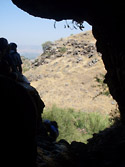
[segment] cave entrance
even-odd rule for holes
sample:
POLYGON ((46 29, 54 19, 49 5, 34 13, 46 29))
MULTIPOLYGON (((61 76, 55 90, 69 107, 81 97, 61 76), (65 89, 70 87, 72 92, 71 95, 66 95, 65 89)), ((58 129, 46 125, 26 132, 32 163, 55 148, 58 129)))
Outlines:
MULTIPOLYGON (((76 34, 72 34, 72 30, 70 30, 71 34, 67 36, 54 41, 47 41, 42 44, 43 48, 43 52, 38 58, 33 61, 33 69, 24 73, 31 82, 32 86, 34 86, 38 91, 43 101, 45 102, 46 108, 43 114, 43 119, 49 119, 57 121, 59 125, 60 135, 58 138, 58 140, 63 138, 70 142, 74 140, 78 141, 87 142, 87 139, 91 137, 93 133, 96 133, 111 125, 110 124, 109 118, 112 111, 113 115, 117 109, 117 104, 110 94, 107 85, 103 82, 105 78, 106 71, 104 65, 102 61, 102 57, 101 53, 97 52, 96 45, 96 39, 93 37, 92 30, 84 31, 76 34), (67 118, 67 121, 64 120, 67 118)), ((63 27, 69 28, 68 30, 71 28, 72 24, 69 26, 69 21, 62 23, 64 24, 62 28, 66 31, 63 27)), ((58 32, 58 23, 55 24, 56 30, 58 32)))
MULTIPOLYGON (((124 166, 124 154, 123 156, 125 141, 124 123, 119 126, 108 129, 98 135, 97 134, 91 139, 87 145, 80 143, 74 142, 70 145, 65 141, 61 143, 47 143, 46 146, 41 138, 39 145, 43 144, 43 149, 42 147, 38 149, 38 155, 36 148, 36 124, 34 116, 36 109, 28 95, 27 92, 23 92, 24 89, 14 86, 13 82, 3 82, 5 78, 0 78, 4 88, 7 84, 9 89, 1 89, 3 104, 2 103, 4 110, 3 115, 6 121, 6 116, 9 115, 7 122, 7 132, 12 132, 9 136, 10 142, 8 142, 8 133, 3 132, 3 142, 10 154, 8 154, 10 162, 16 166, 18 161, 22 165, 36 166, 36 155, 40 156, 37 159, 41 165, 48 166, 65 166, 69 163, 69 166, 83 166, 81 165, 90 166, 95 165, 100 167, 103 163, 103 166, 124 166), (15 100, 20 107, 17 113, 17 106, 12 105, 15 100), (59 154, 57 148, 62 151, 64 147, 64 153, 59 154), (8 111, 6 104, 11 104, 8 111), (20 90, 19 94, 15 91, 19 89, 20 90), (10 150, 14 150, 12 155, 10 150), (5 104, 6 100, 10 102, 5 104), (24 95, 24 99, 20 98, 24 95), (19 115, 17 120, 17 114, 19 115), (48 165, 49 161, 51 165, 48 165)), ((89 10, 90 14, 88 15, 85 9, 85 13, 78 12, 82 17, 85 16, 87 20, 91 20, 95 30, 94 33, 98 43, 97 49, 101 51, 103 60, 108 73, 106 78, 109 87, 114 98, 118 101, 123 120, 125 120, 124 108, 124 90, 125 92, 124 83, 124 56, 125 52, 124 47, 124 31, 117 32, 118 25, 120 25, 120 30, 124 30, 123 22, 120 23, 119 19, 124 20, 124 10, 118 10, 120 6, 118 2, 117 8, 110 11, 110 3, 104 3, 106 8, 108 6, 107 12, 101 2, 99 5, 94 0, 95 8, 93 10, 89 10), (105 19, 109 24, 108 29, 105 24, 105 19), (100 4, 103 8, 98 9, 100 4), (99 17, 103 15, 104 20, 99 17), (114 37, 115 32, 116 34, 116 41, 114 37), (96 27, 95 21, 98 25, 96 27), (117 14, 116 11, 120 11, 117 14)), ((98 123, 101 119, 97 119, 97 115, 92 115, 92 118, 88 117, 85 112, 79 113, 70 108, 68 111, 61 109, 60 112, 62 115, 53 114, 55 120, 56 116, 60 118, 59 122, 63 121, 62 127, 68 123, 71 123, 64 129, 62 138, 64 138, 65 131, 74 141, 73 135, 77 136, 80 140, 79 134, 85 135, 89 135, 88 131, 89 126, 83 128, 83 124, 88 120, 90 120, 90 126, 95 130, 91 132, 97 132, 93 123, 94 122, 98 123), (66 130, 69 128, 71 128, 72 138, 66 130), (72 124, 76 126, 76 130, 72 126, 72 124), (83 116, 78 114, 84 114, 84 118, 83 116), (67 114, 71 113, 70 116, 67 114)), ((71 74, 72 70, 68 71, 72 62, 72 67, 75 67, 73 74, 77 75, 79 69, 87 68, 83 74, 87 74, 88 69, 93 69, 90 74, 93 74, 94 68, 100 60, 93 60, 89 64, 89 68, 85 63, 82 68, 78 67, 82 60, 79 55, 80 51, 76 52, 71 52, 76 59, 77 57, 77 62, 72 59, 68 60, 68 65, 62 69, 62 65, 56 69, 58 74, 59 69, 64 72, 59 75, 44 75, 46 78, 46 84, 48 84, 48 78, 54 77, 55 80, 60 78, 65 72, 74 84, 76 80, 72 80, 71 74)), ((37 15, 38 13, 42 15, 46 14, 46 17, 52 17, 47 12, 42 10, 39 5, 42 1, 29 1, 31 0, 23 1, 13 0, 13 2, 17 2, 24 9, 37 15), (34 2, 37 2, 38 8, 41 11, 36 14, 34 11, 34 2)), ((103 95, 107 95, 107 89, 103 83, 104 76, 102 74, 95 77, 94 80, 99 86, 91 85, 91 90, 98 87, 103 90, 93 97, 94 104, 96 99, 103 95)), ((35 67, 38 75, 37 76, 36 80, 42 79, 43 76, 39 74, 40 67, 35 67)), ((63 48, 58 47, 59 51, 64 54, 68 50, 63 48)), ((92 54, 85 57, 83 62, 85 62, 86 57, 90 59, 94 57, 92 54)), ((60 63, 56 61, 52 65, 56 68, 60 63)), ((67 79, 64 87, 65 91, 69 85, 67 79)), ((53 111, 59 113, 59 109, 57 107, 53 107, 53 111)), ((60 19, 65 12, 57 10, 60 14, 60 19)), ((75 42, 73 46, 78 49, 80 45, 76 46, 76 35, 75 38, 75 42)), ((91 9, 90 5, 85 5, 81 8, 88 8, 91 9)), ((47 11, 49 12, 48 8, 49 4, 45 1, 43 1, 47 7, 47 11)), ((87 48, 88 44, 84 44, 87 51, 94 46, 87 48)), ((44 65, 51 63, 50 60, 46 60, 44 65)), ((80 84, 85 86, 85 82, 80 80, 80 84)), ((61 64, 65 65, 64 56, 61 64)), ((85 93, 91 97, 90 91, 85 93)), ((67 12, 71 17, 74 12, 73 13, 67 12)), ((81 72, 80 74, 80 79, 83 78, 81 72)), ((52 114, 52 109, 47 112, 52 114)), ((60 53, 57 58, 61 59, 60 53)), ((58 89, 63 79, 57 87, 58 89)), ((46 58, 47 58, 51 55, 48 54, 46 58)), ((68 98, 66 94, 64 98, 68 98)), ((90 107, 93 103, 89 103, 90 107)), ((91 3, 86 1, 86 4, 91 3)), ((51 81, 51 88, 53 86, 51 81)), ((80 89, 84 92, 86 90, 80 89)), ((73 93, 76 95, 77 91, 73 93)), ((93 114, 95 112, 88 112, 93 114)), ((47 69, 48 71, 51 69, 47 68, 47 69)), ((73 87, 71 91, 74 91, 73 87)), ((114 106, 114 100, 112 104, 114 106)), ((67 139, 65 140, 69 141, 71 140, 67 139)), ((52 93, 55 94, 54 90, 52 93)))
MULTIPOLYGON (((39 58, 32 62, 24 59, 24 68, 25 74, 31 82, 31 83, 38 91, 41 97, 45 103, 47 108, 52 107, 54 103, 59 108, 69 108, 76 111, 87 112, 91 113, 96 111, 96 112, 104 114, 104 113, 109 114, 111 110, 115 110, 116 103, 111 97, 108 90, 107 86, 103 84, 104 76, 106 72, 104 68, 103 63, 101 59, 101 54, 97 53, 95 45, 96 41, 93 36, 91 31, 82 32, 82 31, 77 29, 79 25, 81 29, 83 27, 79 24, 70 20, 59 22, 54 22, 54 20, 49 21, 31 16, 22 11, 17 9, 14 5, 12 9, 7 10, 8 4, 5 3, 4 10, 6 9, 8 12, 8 18, 13 18, 13 21, 7 26, 3 23, 4 27, 9 27, 12 29, 11 33, 8 32, 9 41, 17 42, 19 51, 22 56, 28 57, 32 55, 32 58, 37 56, 33 54, 37 51, 37 55, 42 55, 39 58), (44 44, 45 53, 42 54, 41 44, 44 44), (34 71, 27 71, 31 66, 34 67, 34 71), (53 36, 59 36, 55 39, 56 38, 49 39, 53 36), (39 37, 39 47, 36 45, 38 44, 37 40, 39 37), (47 31, 47 35, 42 33, 47 31), (21 40, 23 40, 23 45, 21 45, 21 40), (19 29, 22 32, 24 33, 19 33, 19 29), (25 27, 22 26, 25 22, 25 27), (35 30, 36 25, 40 25, 36 28, 35 30), (46 41, 51 41, 47 44, 46 41), (48 28, 51 27, 53 31, 48 28), (24 18, 19 20, 20 17, 24 18), (29 43, 30 46, 25 44, 29 43), (17 23, 15 27, 15 22, 17 23), (44 38, 44 42, 42 41, 44 38)), ((86 22, 82 25, 85 27, 83 30, 91 29, 89 25, 86 22)), ((4 32, 2 36, 7 36, 4 32)), ((82 131, 79 129, 80 133, 82 131)))

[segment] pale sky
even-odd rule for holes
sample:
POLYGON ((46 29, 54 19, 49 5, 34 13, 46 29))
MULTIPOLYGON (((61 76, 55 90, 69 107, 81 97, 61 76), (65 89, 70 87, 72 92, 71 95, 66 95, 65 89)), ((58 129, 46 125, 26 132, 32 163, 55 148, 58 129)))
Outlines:
MULTIPOLYGON (((54 24, 55 20, 43 19, 29 15, 29 14, 23 11, 14 5, 11 1, 12 0, 0 0, 0 22, 1 20, 0 29, 0 37, 5 37, 9 42, 13 42, 17 43, 19 48, 23 47, 23 46, 27 47, 32 46, 39 46, 39 49, 41 49, 41 44, 47 41, 54 41, 71 35, 72 34, 77 34, 81 32, 83 32, 81 30, 77 29, 72 30, 67 28, 63 28, 66 23, 65 21, 57 22, 56 23, 56 29, 54 28, 54 24)), ((85 27, 83 31, 87 31, 91 29, 91 26, 89 25, 85 22, 84 25, 85 27)), ((72 20, 68 20, 69 26, 72 20)))

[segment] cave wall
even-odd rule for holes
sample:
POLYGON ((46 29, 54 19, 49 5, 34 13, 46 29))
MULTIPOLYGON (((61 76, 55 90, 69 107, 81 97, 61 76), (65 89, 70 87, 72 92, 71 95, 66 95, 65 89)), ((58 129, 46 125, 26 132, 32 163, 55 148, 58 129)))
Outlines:
POLYGON ((113 97, 118 103, 121 115, 122 120, 124 121, 125 119, 125 111, 124 113, 125 106, 124 102, 125 90, 125 61, 124 54, 125 56, 124 41, 124 32, 123 30, 123 35, 118 32, 113 32, 113 31, 106 32, 105 29, 101 29, 97 30, 96 27, 93 27, 93 33, 97 41, 96 46, 97 44, 97 50, 102 53, 102 57, 107 73, 105 77, 105 81, 108 85, 110 92, 113 97), (114 36, 113 34, 114 33, 114 36))
POLYGON ((19 166, 17 167, 28 166, 34 167, 34 166, 36 159, 36 121, 36 107, 34 102, 26 88, 19 83, 12 79, 2 75, 0 75, 0 95, 1 117, 1 164, 4 164, 4 166, 11 165, 14 167, 19 166))
POLYGON ((121 114, 121 117, 124 122, 125 118, 125 105, 124 101, 125 91, 125 52, 124 43, 125 35, 124 28, 125 30, 124 19, 125 14, 123 2, 117 1, 106 2, 105 0, 100 1, 94 0, 87 1, 83 0, 72 1, 72 0, 45 0, 47 1, 39 0, 12 0, 13 3, 23 10, 36 17, 46 18, 50 19, 54 19, 58 21, 65 19, 70 19, 74 20, 78 22, 86 21, 93 26, 93 34, 97 40, 97 50, 102 53, 102 58, 107 72, 105 81, 108 85, 111 93, 113 97, 118 103, 121 114))

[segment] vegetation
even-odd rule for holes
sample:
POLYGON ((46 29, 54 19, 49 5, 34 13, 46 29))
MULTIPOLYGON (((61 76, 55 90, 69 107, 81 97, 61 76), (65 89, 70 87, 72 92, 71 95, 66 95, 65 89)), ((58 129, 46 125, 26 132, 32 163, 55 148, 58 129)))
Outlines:
MULTIPOLYGON (((97 76, 95 77, 97 84, 98 82, 98 87, 102 88, 102 92, 101 90, 98 95, 96 97, 100 95, 102 95, 109 96, 110 94, 108 87, 106 83, 104 83, 105 75, 101 74, 99 75, 101 76, 97 76)), ((95 97, 94 96, 94 98, 95 98, 95 97)))
POLYGON ((30 69, 27 67, 23 67, 23 73, 24 73, 30 69))
POLYGON ((67 51, 67 48, 65 47, 61 47, 59 50, 60 53, 63 54, 67 51))
POLYGON ((43 52, 46 52, 47 49, 49 49, 52 43, 51 41, 48 41, 42 44, 43 52))
POLYGON ((23 56, 21 56, 21 58, 23 63, 23 67, 22 70, 23 68, 23 73, 24 73, 30 69, 31 65, 31 61, 27 58, 26 58, 23 56))
POLYGON ((93 134, 103 130, 108 127, 111 126, 112 123, 108 115, 104 115, 96 112, 89 112, 91 113, 85 112, 77 112, 72 109, 66 109, 58 108, 55 106, 53 106, 53 107, 49 109, 45 109, 44 113, 43 114, 43 119, 48 119, 52 121, 56 121, 58 123, 59 129, 59 134, 60 134, 57 140, 64 139, 68 141, 69 143, 73 141, 78 141, 82 142, 87 143, 87 139, 91 138, 93 134))

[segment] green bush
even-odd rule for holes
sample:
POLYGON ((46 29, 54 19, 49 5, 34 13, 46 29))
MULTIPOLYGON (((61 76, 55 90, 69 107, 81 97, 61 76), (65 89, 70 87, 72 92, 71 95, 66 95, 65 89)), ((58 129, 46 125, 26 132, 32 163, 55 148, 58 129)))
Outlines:
POLYGON ((109 120, 109 116, 100 114, 101 113, 93 112, 88 113, 86 112, 77 112, 72 109, 66 109, 58 108, 55 106, 54 106, 50 109, 45 109, 43 115, 43 119, 48 119, 52 121, 56 121, 58 123, 59 129, 59 136, 57 140, 64 139, 68 141, 69 143, 73 141, 77 141, 87 143, 87 139, 91 138, 93 134, 103 130, 111 125, 110 121, 109 120))
POLYGON ((61 47, 60 49, 59 47, 59 51, 62 55, 63 54, 67 51, 67 48, 65 47, 61 47))
POLYGON ((43 52, 47 52, 45 51, 50 48, 52 44, 52 42, 50 41, 48 41, 42 44, 43 52))

